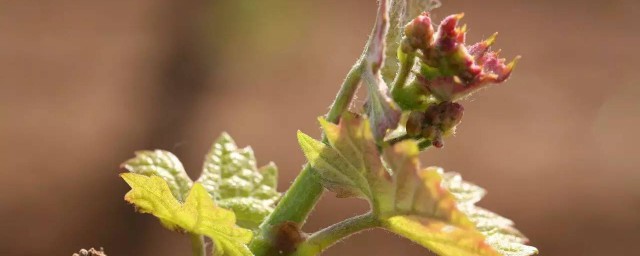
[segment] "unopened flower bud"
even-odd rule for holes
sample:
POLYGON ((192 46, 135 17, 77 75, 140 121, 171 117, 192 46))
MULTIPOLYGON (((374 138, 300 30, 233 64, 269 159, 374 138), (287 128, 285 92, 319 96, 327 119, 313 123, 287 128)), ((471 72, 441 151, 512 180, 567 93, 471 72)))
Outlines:
POLYGON ((461 122, 464 110, 463 106, 458 103, 448 102, 443 102, 439 104, 430 106, 424 114, 423 119, 421 135, 424 139, 431 141, 433 145, 439 148, 444 145, 442 138, 445 136, 453 134, 457 125, 461 122))
POLYGON ((452 102, 440 102, 442 103, 430 105, 426 111, 415 111, 410 113, 406 122, 406 134, 412 138, 423 138, 425 143, 429 143, 434 146, 439 148, 443 146, 443 137, 454 134, 456 127, 461 121, 463 116, 464 108, 461 104, 452 102))
POLYGON ((409 23, 405 27, 405 37, 402 44, 402 50, 405 52, 410 52, 419 49, 426 50, 432 43, 433 39, 434 31, 431 20, 428 13, 424 12, 409 23))
POLYGON ((465 38, 466 26, 462 28, 458 28, 457 24, 460 19, 464 17, 464 13, 454 15, 450 15, 443 20, 438 28, 437 37, 435 43, 436 48, 443 52, 452 52, 457 48, 459 44, 463 44, 465 38))
POLYGON ((428 125, 424 128, 423 129, 421 134, 423 138, 433 141, 439 134, 439 131, 437 127, 435 126, 428 125))
POLYGON ((424 113, 420 112, 411 112, 409 116, 406 125, 406 131, 408 135, 413 136, 417 136, 421 134, 422 130, 422 125, 424 121, 424 113))
POLYGON ((461 122, 464 110, 463 106, 457 103, 445 102, 444 106, 442 106, 442 110, 441 121, 440 126, 441 130, 446 131, 451 130, 461 122))
POLYGON ((440 23, 430 52, 424 55, 421 60, 423 66, 417 80, 426 91, 441 101, 458 101, 489 85, 503 82, 509 77, 518 58, 507 64, 504 58, 498 58, 498 52, 490 50, 491 45, 495 42, 496 34, 483 41, 470 46, 465 45, 466 26, 457 27, 458 22, 464 14, 449 15, 440 23))

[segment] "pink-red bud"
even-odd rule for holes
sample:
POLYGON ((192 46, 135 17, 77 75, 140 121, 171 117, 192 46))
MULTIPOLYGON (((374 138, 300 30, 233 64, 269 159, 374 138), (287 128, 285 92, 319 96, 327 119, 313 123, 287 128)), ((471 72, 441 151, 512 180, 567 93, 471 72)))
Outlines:
POLYGON ((434 31, 431 19, 428 13, 424 12, 409 23, 405 27, 405 37, 403 41, 403 51, 407 52, 414 51, 417 49, 421 49, 424 50, 431 46, 433 39, 434 31))
POLYGON ((457 125, 461 122, 464 110, 463 106, 458 103, 448 102, 443 102, 441 103, 429 106, 425 112, 412 112, 410 115, 406 126, 408 135, 413 136, 419 136, 432 143, 435 146, 439 148, 443 146, 443 136, 453 134, 457 125))
POLYGON ((457 45, 464 43, 465 35, 463 29, 459 29, 456 27, 460 18, 464 17, 464 13, 454 15, 450 15, 443 20, 438 28, 437 37, 436 35, 435 43, 436 49, 437 49, 443 52, 450 52, 456 49, 457 45))
POLYGON ((421 49, 424 53, 421 60, 423 64, 429 67, 428 69, 422 68, 428 72, 419 74, 417 81, 432 95, 441 101, 456 101, 464 98, 475 92, 492 84, 500 83, 508 79, 519 57, 507 64, 504 58, 498 58, 498 53, 489 49, 495 41, 497 33, 485 40, 470 46, 465 45, 467 26, 457 27, 459 21, 465 14, 457 14, 446 17, 439 25, 432 45, 426 49, 421 49))

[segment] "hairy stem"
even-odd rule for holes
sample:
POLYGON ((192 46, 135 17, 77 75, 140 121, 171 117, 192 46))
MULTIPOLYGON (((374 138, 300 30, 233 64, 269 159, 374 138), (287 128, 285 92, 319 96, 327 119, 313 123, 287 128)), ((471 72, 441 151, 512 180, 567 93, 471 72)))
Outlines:
POLYGON ((361 231, 377 227, 379 223, 378 219, 370 212, 369 213, 351 218, 345 220, 321 230, 311 235, 304 243, 300 244, 297 250, 293 255, 300 256, 306 256, 317 255, 339 241, 361 231))
MULTIPOLYGON (((306 165, 282 198, 272 213, 264 220, 249 246, 250 250, 257 256, 267 255, 274 251, 276 242, 272 240, 273 227, 284 222, 292 222, 301 227, 323 193, 324 189, 315 176, 313 169, 307 163, 306 165)), ((342 84, 340 89, 326 116, 326 120, 329 122, 337 123, 341 116, 348 108, 354 96, 359 84, 364 70, 367 63, 365 59, 376 28, 375 24, 362 54, 348 73, 342 84)), ((322 138, 325 143, 327 139, 323 133, 322 138)), ((380 19, 382 17, 377 17, 376 20, 380 19)))
POLYGON ((354 65, 349 72, 346 77, 340 89, 340 90, 329 111, 327 114, 326 119, 329 122, 337 122, 344 111, 348 108, 350 103, 353 98, 362 75, 364 65, 363 64, 363 57, 361 57, 354 65))
POLYGON ((205 247, 205 243, 204 236, 196 234, 189 234, 191 240, 192 250, 192 255, 195 256, 206 256, 205 247))
MULTIPOLYGON (((280 223, 288 221, 293 222, 300 226, 303 224, 322 194, 323 188, 314 175, 311 167, 307 164, 284 195, 273 212, 267 218, 261 225, 258 233, 249 246, 252 251, 255 255, 266 255, 273 250, 273 244, 270 240, 271 231, 272 227, 280 223)), ((348 108, 358 86, 363 68, 361 57, 348 73, 342 85, 340 90, 329 111, 326 118, 330 122, 337 122, 344 111, 348 108)))
POLYGON ((409 53, 401 60, 400 65, 400 70, 392 83, 391 92, 393 99, 400 97, 401 90, 405 85, 411 71, 414 65, 414 61, 415 55, 414 53, 409 53))

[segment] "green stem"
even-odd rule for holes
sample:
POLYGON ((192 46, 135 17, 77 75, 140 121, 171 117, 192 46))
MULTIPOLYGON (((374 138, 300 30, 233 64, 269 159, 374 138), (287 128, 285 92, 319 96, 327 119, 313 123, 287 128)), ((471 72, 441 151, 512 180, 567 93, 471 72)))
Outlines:
POLYGON ((401 141, 408 140, 406 139, 410 139, 414 138, 410 135, 405 133, 405 134, 402 135, 398 137, 387 140, 386 143, 390 144, 388 145, 393 145, 401 141))
POLYGON ((189 234, 191 240, 192 250, 193 256, 206 256, 205 247, 205 243, 204 236, 196 234, 189 234))
POLYGON ((390 92, 393 99, 402 109, 420 109, 421 105, 423 105, 423 99, 419 96, 422 94, 422 90, 418 87, 407 86, 406 84, 415 62, 416 52, 410 53, 401 53, 402 55, 400 59, 400 69, 397 75, 391 85, 391 90, 390 92))
MULTIPOLYGON (((274 249, 270 238, 273 226, 288 221, 293 222, 300 226, 303 224, 322 194, 323 188, 316 178, 311 167, 307 164, 284 195, 274 210, 265 220, 261 225, 260 229, 252 241, 249 246, 254 255, 266 255, 274 249)), ((336 98, 333 103, 325 119, 330 122, 337 122, 344 111, 347 110, 359 83, 363 68, 362 61, 361 57, 352 68, 347 75, 336 98)))
POLYGON ((392 83, 391 92, 395 99, 396 94, 400 93, 400 89, 402 89, 406 83, 408 77, 414 65, 414 61, 415 55, 414 53, 409 53, 400 61, 400 70, 392 83))
POLYGON ((308 256, 317 255, 339 241, 361 231, 377 227, 380 225, 378 220, 370 211, 369 213, 351 218, 338 223, 321 230, 311 235, 306 241, 299 245, 298 250, 292 255, 299 256, 308 256))
MULTIPOLYGON (((292 222, 301 227, 321 196, 324 189, 315 176, 313 169, 307 163, 306 165, 282 198, 274 210, 262 223, 254 238, 248 246, 256 256, 268 255, 274 251, 274 241, 271 240, 272 228, 277 225, 284 222, 292 222)), ((362 54, 348 73, 331 107, 326 116, 326 120, 329 122, 337 123, 341 116, 348 108, 354 96, 360 82, 366 63, 365 59, 371 43, 376 26, 374 26, 362 54)), ((323 133, 322 140, 326 143, 326 138, 323 133)), ((376 20, 382 18, 376 16, 376 20)))
POLYGON ((418 145, 420 151, 422 151, 426 149, 431 146, 433 142, 430 140, 425 140, 427 139, 420 141, 418 145))
POLYGON ((364 66, 363 61, 364 56, 362 56, 354 65, 349 72, 346 77, 337 96, 332 105, 329 111, 326 116, 326 121, 336 123, 339 119, 343 112, 348 108, 350 103, 353 98, 356 91, 358 85, 360 81, 364 66))

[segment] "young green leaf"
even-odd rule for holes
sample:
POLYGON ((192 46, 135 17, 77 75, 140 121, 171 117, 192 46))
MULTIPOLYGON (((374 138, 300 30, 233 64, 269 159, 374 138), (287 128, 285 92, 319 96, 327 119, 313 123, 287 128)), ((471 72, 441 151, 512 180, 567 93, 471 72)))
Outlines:
POLYGON ((398 107, 389 96, 388 87, 380 73, 380 68, 384 65, 385 57, 385 39, 388 29, 388 0, 381 0, 378 11, 375 28, 369 40, 366 54, 364 70, 362 76, 364 82, 367 86, 368 98, 366 105, 366 110, 371 122, 371 127, 375 138, 379 141, 385 137, 387 130, 392 130, 396 128, 400 118, 401 112, 398 107))
POLYGON ((256 167, 256 162, 252 148, 239 149, 231 137, 224 132, 213 145, 205 160, 202 174, 198 180, 206 189, 220 207, 233 210, 237 217, 239 226, 253 229, 258 227, 264 218, 273 211, 275 203, 281 195, 276 191, 277 183, 277 168, 273 162, 260 168, 256 167))
POLYGON ((463 181, 459 174, 450 172, 445 174, 441 169, 437 170, 444 175, 443 186, 450 191, 456 199, 458 208, 467 215, 481 233, 487 237, 486 242, 502 255, 519 256, 535 255, 538 251, 535 247, 524 245, 529 241, 523 234, 513 227, 514 223, 510 220, 488 210, 474 205, 486 194, 485 190, 473 184, 463 181))
POLYGON ((377 147, 367 120, 346 112, 337 125, 320 120, 330 145, 327 145, 299 132, 299 142, 313 169, 318 172, 322 183, 328 189, 338 193, 339 197, 353 196, 363 198, 369 201, 373 212, 380 220, 383 227, 408 238, 442 255, 500 255, 506 252, 521 252, 504 255, 531 255, 524 253, 528 247, 518 247, 518 242, 525 242, 516 233, 512 232, 511 223, 487 214, 472 206, 485 192, 476 186, 462 182, 455 174, 444 175, 439 167, 421 168, 418 158, 419 149, 415 141, 407 140, 383 148, 382 156, 378 152, 377 147), (497 232, 501 237, 490 233, 497 232))
POLYGON ((338 126, 332 124, 321 118, 320 122, 330 142, 336 144, 332 147, 314 139, 302 132, 298 132, 298 141, 309 162, 318 173, 322 184, 331 191, 336 192, 338 197, 356 197, 368 199, 373 197, 372 189, 373 185, 368 182, 379 180, 373 175, 388 175, 383 168, 380 160, 376 153, 376 148, 371 131, 366 123, 362 119, 354 117, 352 113, 344 113, 338 126))
POLYGON ((409 239, 431 250, 439 255, 472 256, 497 256, 502 255, 485 242, 485 236, 472 229, 461 228, 436 219, 422 217, 409 215, 392 216, 384 222, 385 228, 393 232, 409 239))
POLYGON ((187 174, 182 164, 177 157, 168 151, 160 150, 154 150, 152 151, 139 151, 135 152, 135 157, 124 162, 120 167, 129 171, 130 172, 150 176, 156 175, 163 178, 167 183, 174 197, 183 202, 188 192, 192 185, 192 181, 187 174))
POLYGON ((252 255, 247 246, 252 237, 252 231, 235 226, 235 216, 233 212, 216 206, 207 192, 200 183, 195 183, 183 204, 173 196, 168 184, 163 178, 156 176, 148 176, 132 173, 124 173, 120 176, 127 182, 132 189, 125 196, 125 200, 133 204, 143 213, 149 213, 157 217, 168 228, 175 230, 181 230, 195 234, 204 235, 212 239, 214 243, 214 255, 235 256, 252 255))
POLYGON ((388 95, 388 88, 379 74, 375 74, 370 70, 365 70, 363 74, 363 79, 366 85, 367 83, 368 99, 366 106, 366 110, 367 114, 371 120, 371 124, 376 140, 380 141, 384 138, 389 130, 394 130, 398 125, 401 115, 401 111, 397 105, 388 95))
POLYGON ((449 192, 455 199, 458 210, 464 214, 473 224, 475 228, 471 229, 449 224, 436 219, 414 216, 394 216, 383 222, 385 227, 412 240, 417 243, 429 248, 438 254, 447 255, 493 255, 526 256, 538 253, 535 247, 525 245, 528 240, 519 231, 512 227, 514 222, 494 213, 473 205, 482 198, 485 193, 483 189, 473 184, 463 181, 457 173, 443 173, 441 168, 431 167, 427 169, 435 176, 440 176, 442 188, 449 192))

